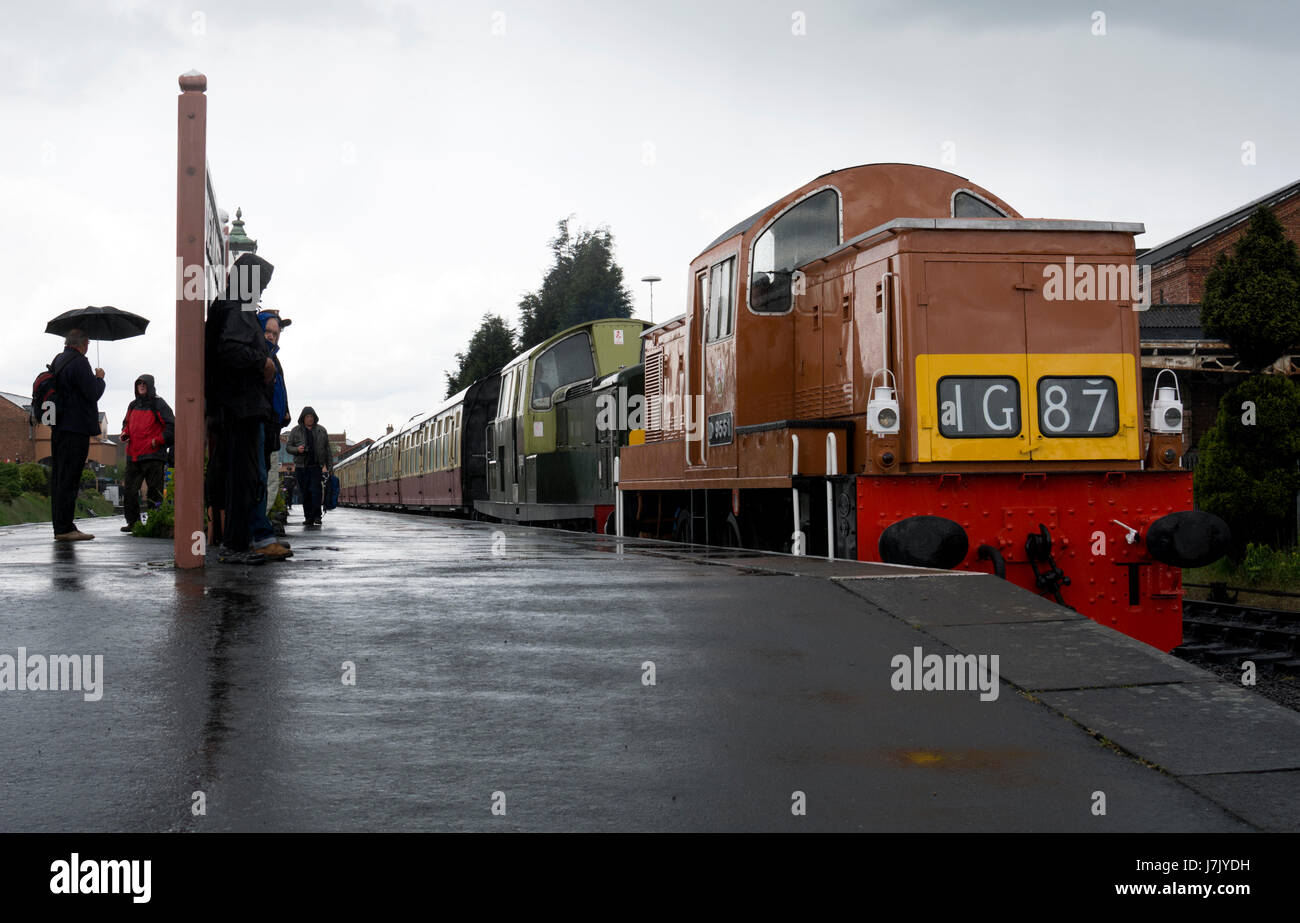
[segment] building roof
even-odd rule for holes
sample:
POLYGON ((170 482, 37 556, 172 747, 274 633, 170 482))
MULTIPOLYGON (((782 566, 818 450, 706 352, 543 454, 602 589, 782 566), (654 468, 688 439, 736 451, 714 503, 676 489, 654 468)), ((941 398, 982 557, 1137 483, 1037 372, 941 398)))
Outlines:
POLYGON ((1200 324, 1200 304, 1154 304, 1147 311, 1139 312, 1140 339, 1143 343, 1160 340, 1204 340, 1205 336, 1200 324))
POLYGON ((1248 220, 1258 206, 1272 207, 1280 202, 1300 193, 1300 181, 1296 181, 1216 218, 1156 247, 1141 253, 1137 258, 1138 264, 1153 266, 1178 255, 1248 220))
POLYGON ((0 397, 16 405, 25 412, 30 405, 31 401, 30 396, 24 396, 8 392, 0 391, 0 397))

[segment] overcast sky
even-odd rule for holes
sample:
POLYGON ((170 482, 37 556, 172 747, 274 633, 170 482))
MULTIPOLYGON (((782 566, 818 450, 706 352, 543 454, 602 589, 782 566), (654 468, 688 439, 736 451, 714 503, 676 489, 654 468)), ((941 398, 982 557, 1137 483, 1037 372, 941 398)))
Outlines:
POLYGON ((265 301, 296 321, 281 341, 293 413, 310 402, 329 430, 371 437, 442 400, 445 371, 486 311, 517 321, 517 301, 542 280, 556 221, 572 213, 581 224, 609 226, 640 317, 650 315, 643 276, 656 273, 655 318, 683 311, 689 260, 721 230, 819 174, 864 162, 908 162, 950 169, 995 192, 1026 216, 1144 221, 1148 248, 1300 177, 1299 65, 1300 5, 1283 2, 848 2, 454 2, 168 2, 0 3, 0 269, 4 278, 0 389, 22 393, 61 344, 42 332, 46 319, 71 308, 111 303, 151 318, 147 336, 100 346, 110 387, 100 405, 117 426, 137 373, 153 372, 165 397, 173 399, 177 76, 195 67, 208 77, 208 156, 220 205, 233 215, 237 205, 276 273, 265 301))

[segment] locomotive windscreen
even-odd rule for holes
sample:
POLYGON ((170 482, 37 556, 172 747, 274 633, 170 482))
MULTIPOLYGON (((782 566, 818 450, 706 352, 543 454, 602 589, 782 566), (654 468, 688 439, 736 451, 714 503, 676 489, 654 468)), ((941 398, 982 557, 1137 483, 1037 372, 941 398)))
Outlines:
POLYGON ((754 243, 750 305, 756 312, 781 313, 790 308, 790 272, 811 259, 832 249, 839 244, 839 196, 834 189, 825 189, 803 200, 778 218, 754 243))

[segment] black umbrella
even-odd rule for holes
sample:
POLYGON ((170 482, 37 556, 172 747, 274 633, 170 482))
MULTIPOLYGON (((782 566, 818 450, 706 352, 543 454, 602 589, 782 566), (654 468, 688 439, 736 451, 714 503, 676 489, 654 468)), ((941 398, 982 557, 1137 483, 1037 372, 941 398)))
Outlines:
MULTIPOLYGON (((90 340, 119 340, 143 335, 150 321, 138 315, 109 306, 89 306, 85 308, 67 311, 48 322, 45 332, 52 335, 66 336, 71 330, 80 329, 90 340)), ((97 365, 99 357, 97 346, 97 365)))

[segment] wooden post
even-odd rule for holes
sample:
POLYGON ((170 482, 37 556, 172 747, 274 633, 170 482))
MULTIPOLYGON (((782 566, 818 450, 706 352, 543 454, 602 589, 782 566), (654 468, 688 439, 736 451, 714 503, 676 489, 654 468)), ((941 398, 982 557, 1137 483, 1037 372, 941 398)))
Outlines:
POLYGON ((178 124, 176 315, 175 499, 174 558, 177 568, 199 568, 205 564, 204 555, 195 553, 196 541, 201 551, 207 543, 204 525, 204 462, 206 430, 204 416, 204 332, 206 301, 204 262, 207 227, 206 204, 206 77, 193 71, 179 77, 178 124))

